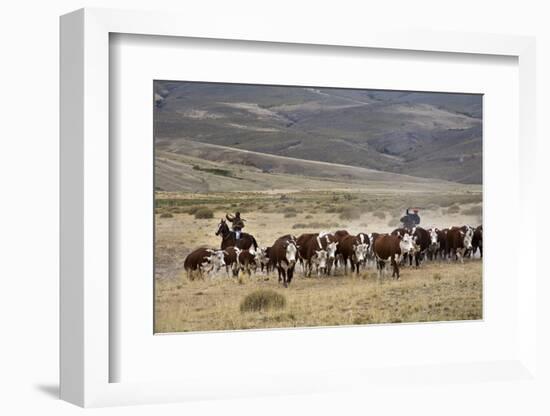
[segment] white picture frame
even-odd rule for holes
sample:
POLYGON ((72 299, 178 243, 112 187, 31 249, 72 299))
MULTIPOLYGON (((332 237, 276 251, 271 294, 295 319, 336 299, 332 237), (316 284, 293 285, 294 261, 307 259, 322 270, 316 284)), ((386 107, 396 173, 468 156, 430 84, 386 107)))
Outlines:
MULTIPOLYGON (((180 381, 110 382, 110 364, 119 358, 110 349, 110 286, 109 277, 112 264, 109 251, 110 203, 110 171, 113 167, 109 155, 109 36, 114 33, 259 42, 277 42, 283 44, 330 45, 336 47, 375 48, 460 54, 504 55, 518 58, 519 71, 519 145, 520 185, 518 201, 524 240, 536 241, 536 220, 530 209, 535 202, 536 189, 529 179, 535 172, 536 111, 535 42, 533 38, 503 35, 411 31, 364 29, 328 34, 321 28, 304 32, 297 28, 266 24, 259 25, 245 20, 204 25, 204 21, 176 14, 94 9, 83 9, 61 17, 61 355, 61 398, 81 406, 97 406, 180 401, 221 397, 243 397, 279 394, 316 393, 376 385, 379 381, 386 385, 403 376, 398 369, 340 369, 321 379, 317 373, 274 374, 264 382, 252 380, 233 383, 230 375, 221 374, 217 380, 194 378, 180 381)), ((517 294, 518 342, 517 354, 505 360, 456 364, 451 362, 438 365, 419 365, 414 370, 415 374, 429 389, 434 380, 480 383, 483 379, 537 383, 536 286, 538 277, 535 255, 520 243, 516 254, 526 276, 521 279, 517 294)))

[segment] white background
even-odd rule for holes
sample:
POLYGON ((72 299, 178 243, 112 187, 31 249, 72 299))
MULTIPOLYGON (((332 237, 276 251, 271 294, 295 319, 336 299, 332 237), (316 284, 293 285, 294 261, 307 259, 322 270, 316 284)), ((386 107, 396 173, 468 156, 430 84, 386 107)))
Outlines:
POLYGON ((111 200, 116 220, 111 224, 117 235, 110 248, 118 260, 113 276, 118 294, 115 299, 120 318, 114 331, 116 338, 117 371, 111 373, 112 380, 126 382, 199 378, 211 379, 222 374, 231 374, 233 382, 284 372, 299 374, 314 373, 339 369, 376 368, 430 364, 508 360, 518 356, 517 327, 517 256, 500 263, 496 258, 509 247, 507 229, 498 225, 506 222, 509 215, 501 206, 517 212, 519 200, 517 138, 518 73, 517 60, 509 57, 438 56, 431 53, 347 49, 335 52, 335 48, 268 45, 209 41, 171 40, 168 45, 159 38, 117 35, 113 37, 111 57, 112 114, 117 127, 113 129, 111 155, 113 159, 111 200), (151 92, 153 79, 266 83, 273 84, 367 88, 372 87, 406 90, 483 93, 484 190, 484 211, 492 214, 485 218, 484 283, 484 318, 482 322, 392 325, 299 331, 288 330, 151 336, 152 320, 153 221, 152 130, 151 92))
MULTIPOLYGON (((58 344, 58 16, 79 7, 88 6, 152 9, 173 9, 204 16, 206 25, 210 14, 226 15, 246 13, 252 19, 280 21, 282 31, 287 24, 298 24, 306 30, 309 24, 326 25, 328 31, 338 30, 339 25, 356 25, 382 24, 386 20, 400 25, 448 30, 538 35, 538 137, 547 137, 546 141, 539 140, 539 185, 547 188, 550 132, 545 120, 550 113, 550 34, 544 2, 469 1, 453 2, 432 1, 350 2, 261 2, 202 2, 160 1, 53 1, 49 2, 25 1, 3 4, 0 23, 2 48, 0 117, 2 129, 0 163, 3 197, 0 207, 0 261, 0 279, 3 284, 0 305, 2 340, 0 348, 1 391, 0 410, 3 414, 20 414, 32 412, 72 414, 83 410, 57 400, 58 344)), ((464 414, 488 412, 492 414, 548 414, 548 408, 542 409, 541 391, 501 383, 493 387, 499 393, 498 400, 487 401, 474 387, 460 384, 438 386, 427 397, 422 390, 411 387, 410 392, 394 397, 389 387, 387 395, 377 398, 340 393, 301 397, 288 397, 201 403, 93 410, 102 414, 223 414, 295 414, 299 413, 336 414, 362 413, 391 414, 404 403, 408 403, 408 413, 428 414, 438 410, 448 414, 464 414), (368 407, 376 401, 377 407, 368 407)), ((539 215, 546 209, 548 197, 540 196, 539 215)), ((548 331, 539 334, 544 340, 545 352, 549 351, 548 331)), ((538 291, 550 294, 547 282, 538 291)), ((541 365, 549 365, 543 354, 539 359, 541 365)), ((548 312, 548 307, 542 304, 540 312, 548 312)))

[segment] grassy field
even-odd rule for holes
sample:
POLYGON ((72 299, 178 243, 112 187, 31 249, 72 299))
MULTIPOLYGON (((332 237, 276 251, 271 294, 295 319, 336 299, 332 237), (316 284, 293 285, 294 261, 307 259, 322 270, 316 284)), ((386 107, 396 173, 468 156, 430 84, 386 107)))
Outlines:
POLYGON ((182 266, 188 252, 199 246, 219 247, 221 239, 214 235, 220 220, 227 212, 241 211, 247 221, 245 231, 254 235, 261 246, 269 246, 281 235, 344 229, 354 234, 361 232, 389 232, 397 227, 406 206, 421 207, 422 227, 446 227, 465 224, 477 225, 481 223, 481 193, 470 190, 442 192, 397 191, 390 189, 359 189, 352 190, 303 191, 275 190, 262 192, 156 193, 156 225, 155 266, 156 287, 155 318, 156 332, 169 332, 255 328, 284 327, 473 319, 481 319, 482 265, 478 258, 465 264, 443 263, 424 264, 420 269, 402 268, 402 280, 377 282, 375 269, 369 269, 359 277, 337 275, 326 278, 303 278, 299 267, 290 288, 286 290, 280 289, 275 275, 267 276, 259 274, 250 279, 243 277, 236 279, 225 277, 225 271, 203 281, 189 281, 182 266), (264 312, 240 312, 239 306, 246 295, 258 288, 268 288, 283 293, 287 301, 283 310, 264 312))
POLYGON ((424 265, 419 269, 404 267, 402 271, 402 278, 398 281, 388 278, 379 281, 374 270, 366 271, 357 276, 342 276, 303 278, 300 272, 287 290, 278 285, 276 275, 266 276, 261 274, 248 278, 233 279, 221 276, 213 279, 189 281, 184 277, 156 280, 155 332, 173 332, 259 328, 299 327, 345 325, 357 325, 381 323, 416 322, 482 319, 482 262, 476 259, 462 264, 435 263, 424 265), (240 312, 240 305, 247 294, 262 288, 273 289, 284 296, 287 302, 284 308, 264 311, 240 312))

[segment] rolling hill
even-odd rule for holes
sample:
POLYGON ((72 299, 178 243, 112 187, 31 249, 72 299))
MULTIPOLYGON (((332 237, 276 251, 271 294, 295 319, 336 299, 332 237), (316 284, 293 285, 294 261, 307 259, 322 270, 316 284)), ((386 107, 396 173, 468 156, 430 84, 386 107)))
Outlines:
POLYGON ((434 178, 463 183, 480 184, 482 179, 482 140, 481 95, 291 87, 204 83, 155 81, 155 139, 158 152, 171 152, 177 141, 185 140, 280 156, 352 166, 425 178, 434 178))

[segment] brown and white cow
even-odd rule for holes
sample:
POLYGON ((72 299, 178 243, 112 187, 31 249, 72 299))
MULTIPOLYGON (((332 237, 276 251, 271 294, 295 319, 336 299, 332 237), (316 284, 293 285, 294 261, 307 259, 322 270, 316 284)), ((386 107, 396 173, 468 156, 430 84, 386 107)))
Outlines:
POLYGON ((322 232, 318 235, 324 250, 327 252, 327 267, 326 271, 327 275, 330 275, 336 259, 337 247, 339 243, 339 239, 334 234, 327 232, 322 232))
POLYGON ((353 272, 359 273, 360 265, 365 262, 368 251, 368 239, 362 239, 357 236, 348 235, 347 237, 343 238, 339 245, 339 250, 344 267, 344 273, 347 274, 347 264, 349 259, 353 272))
POLYGON ((220 268, 225 266, 224 256, 227 252, 223 250, 218 250, 204 247, 200 247, 191 252, 184 260, 184 268, 187 272, 188 278, 190 278, 193 271, 198 271, 200 277, 203 278, 203 273, 209 274, 212 272, 217 272, 220 268))
POLYGON ((271 247, 269 255, 270 263, 278 269, 279 282, 282 282, 285 288, 288 287, 292 279, 296 262, 298 258, 298 246, 295 237, 291 235, 286 235, 277 239, 271 247))
MULTIPOLYGON (((412 260, 414 256, 417 249, 416 245, 414 243, 412 247, 408 252, 403 252, 401 257, 401 261, 402 265, 405 265, 409 260, 409 264, 412 265, 412 260)), ((414 231, 413 229, 405 228, 397 228, 391 232, 391 235, 395 236, 399 236, 403 237, 403 236, 407 235, 412 237, 414 231)))
POLYGON ((464 254, 468 251, 472 250, 473 229, 470 227, 465 228, 461 227, 453 227, 448 230, 447 235, 447 248, 449 256, 449 260, 454 258, 458 261, 464 262, 464 254))
POLYGON ((403 253, 408 253, 415 247, 411 237, 407 232, 403 235, 379 234, 374 240, 374 251, 377 261, 377 266, 379 273, 379 278, 385 274, 386 262, 390 261, 393 269, 392 273, 392 277, 400 278, 399 265, 403 253))
POLYGON ((247 274, 250 278, 252 272, 256 272, 258 266, 256 260, 256 255, 254 250, 251 248, 247 250, 237 249, 237 257, 239 270, 247 274))
POLYGON ((369 234, 361 232, 357 234, 357 238, 360 240, 361 244, 366 244, 367 246, 367 253, 363 262, 363 265, 366 267, 368 261, 374 260, 373 245, 373 239, 372 234, 369 234))
POLYGON ((439 229, 436 227, 432 227, 427 230, 428 232, 430 241, 429 246, 427 252, 428 259, 431 261, 435 260, 440 249, 440 244, 438 234, 439 229))
POLYGON ((255 260, 257 265, 263 273, 264 269, 267 275, 271 272, 270 265, 269 253, 271 248, 269 247, 259 247, 256 251, 255 256, 255 260))
POLYGON ((304 269, 304 274, 310 278, 313 267, 315 265, 318 276, 321 271, 326 274, 327 268, 328 253, 323 247, 321 239, 317 233, 313 233, 309 234, 303 234, 297 238, 297 242, 299 250, 300 261, 304 269))

